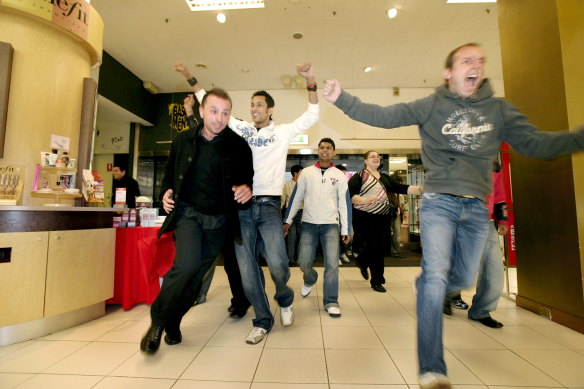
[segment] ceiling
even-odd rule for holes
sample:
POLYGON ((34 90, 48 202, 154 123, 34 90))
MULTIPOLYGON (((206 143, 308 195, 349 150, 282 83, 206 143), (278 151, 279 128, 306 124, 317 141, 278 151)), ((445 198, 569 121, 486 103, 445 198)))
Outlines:
POLYGON ((496 80, 502 80, 496 4, 446 4, 446 0, 265 0, 265 9, 226 10, 227 21, 224 25, 216 22, 216 11, 191 12, 184 0, 92 0, 91 4, 103 18, 105 26, 104 49, 141 79, 153 82, 161 92, 188 91, 188 84, 171 67, 178 61, 184 61, 205 88, 219 86, 228 90, 283 89, 282 76, 295 76, 295 63, 313 62, 318 80, 337 78, 345 88, 434 87, 442 82, 441 73, 445 57, 452 48, 468 42, 476 42, 482 45, 488 57, 487 75, 496 80), (402 8, 396 19, 387 19, 386 10, 393 7, 402 8), (374 70, 366 74, 362 68, 373 65, 374 70), (303 33, 302 40, 293 39, 292 34, 303 33), (206 69, 196 68, 196 64, 204 64, 206 69))

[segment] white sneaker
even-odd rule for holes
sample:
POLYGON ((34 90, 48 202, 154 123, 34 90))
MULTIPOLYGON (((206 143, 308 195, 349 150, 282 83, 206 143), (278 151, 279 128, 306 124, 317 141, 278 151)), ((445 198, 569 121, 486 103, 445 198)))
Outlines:
POLYGON ((292 309, 292 305, 291 305, 287 307, 280 307, 280 314, 281 322, 283 326, 291 326, 294 320, 294 313, 292 309))
POLYGON ((345 263, 349 263, 350 261, 350 260, 346 254, 344 253, 342 254, 340 259, 345 263))
POLYGON ((266 329, 259 327, 254 327, 250 332, 247 337, 246 339, 246 343, 251 344, 256 344, 260 342, 264 338, 268 331, 266 329))
POLYGON ((333 306, 326 309, 327 313, 332 317, 337 318, 341 316, 341 311, 339 307, 338 307, 333 306))
POLYGON ((312 287, 313 286, 308 286, 305 284, 304 283, 301 289, 301 293, 302 297, 306 297, 311 293, 312 287))
POLYGON ((448 378, 444 375, 439 373, 431 372, 426 372, 418 377, 418 381, 421 389, 451 389, 452 387, 450 382, 448 378))
POLYGON ((343 261, 342 263, 341 259, 338 260, 339 266, 342 266, 343 265, 343 261))

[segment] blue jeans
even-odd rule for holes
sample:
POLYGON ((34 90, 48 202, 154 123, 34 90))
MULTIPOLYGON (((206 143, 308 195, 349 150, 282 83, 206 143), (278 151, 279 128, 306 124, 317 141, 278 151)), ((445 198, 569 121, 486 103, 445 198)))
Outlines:
POLYGON ((299 209, 293 219, 292 223, 289 227, 287 238, 287 248, 288 258, 290 263, 297 263, 299 248, 299 241, 302 222, 302 214, 303 210, 299 209))
POLYGON ((471 307, 468 312, 469 317, 476 320, 488 317, 490 312, 495 310, 501 295, 504 284, 504 277, 503 258, 497 231, 493 222, 489 223, 489 231, 486 244, 480 264, 476 292, 473 298, 471 307))
POLYGON ((284 239, 280 209, 280 200, 273 200, 258 202, 252 199, 252 204, 248 209, 239 211, 242 239, 242 245, 235 244, 236 255, 241 274, 245 294, 255 311, 256 317, 253 321, 254 327, 260 327, 269 331, 272 327, 274 320, 265 291, 265 281, 262 270, 259 264, 258 250, 260 249, 258 243, 261 239, 263 244, 261 249, 268 265, 269 270, 276 287, 276 293, 274 297, 281 307, 287 307, 291 305, 294 298, 294 291, 286 285, 290 277, 290 272, 284 239))
POLYGON ((393 218, 392 218, 390 223, 391 229, 391 255, 400 255, 401 251, 400 245, 401 225, 401 219, 399 215, 393 218))
POLYGON ((487 237, 488 229, 487 209, 484 202, 478 199, 458 197, 439 193, 423 193, 420 214, 421 239, 423 248, 422 273, 416 282, 417 290, 417 319, 418 357, 420 373, 433 372, 447 374, 446 367, 443 356, 442 331, 442 314, 445 295, 471 286, 477 273, 487 237))
POLYGON ((303 280, 306 285, 311 286, 315 284, 319 274, 313 269, 312 265, 315 259, 317 246, 320 239, 323 251, 324 263, 324 295, 323 300, 324 308, 334 307, 338 307, 338 257, 340 228, 338 224, 315 224, 302 222, 298 262, 303 274, 303 280))

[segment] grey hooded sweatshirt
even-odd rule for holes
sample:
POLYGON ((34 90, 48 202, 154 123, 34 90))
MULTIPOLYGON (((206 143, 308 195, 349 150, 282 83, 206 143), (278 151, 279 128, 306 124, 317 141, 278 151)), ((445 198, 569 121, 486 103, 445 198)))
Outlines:
POLYGON ((527 118, 506 100, 494 97, 489 82, 485 79, 475 95, 468 98, 463 98, 449 91, 445 85, 437 87, 435 94, 407 103, 401 103, 384 107, 374 104, 365 104, 344 90, 334 104, 351 118, 369 125, 388 129, 410 125, 418 125, 422 144, 422 160, 425 170, 424 191, 476 197, 483 200, 491 191, 491 180, 492 162, 497 154, 502 142, 507 142, 515 151, 528 157, 550 159, 584 149, 584 129, 574 132, 562 131, 546 132, 540 130, 528 122, 527 118))

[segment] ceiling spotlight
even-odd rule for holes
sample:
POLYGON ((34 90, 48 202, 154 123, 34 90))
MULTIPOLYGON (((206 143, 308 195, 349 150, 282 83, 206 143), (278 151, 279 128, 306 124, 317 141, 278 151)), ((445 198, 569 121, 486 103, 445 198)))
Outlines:
POLYGON ((295 39, 301 39, 303 38, 303 34, 299 32, 295 33, 291 36, 295 39))
POLYGON ((399 11, 395 8, 392 8, 388 10, 387 13, 388 18, 392 19, 396 17, 398 12, 399 11))
POLYGON ((369 72, 373 70, 373 67, 371 66, 367 66, 363 68, 364 72, 369 72))
POLYGON ((226 21, 226 15, 223 13, 221 12, 217 14, 217 21, 220 23, 225 23, 226 21))

